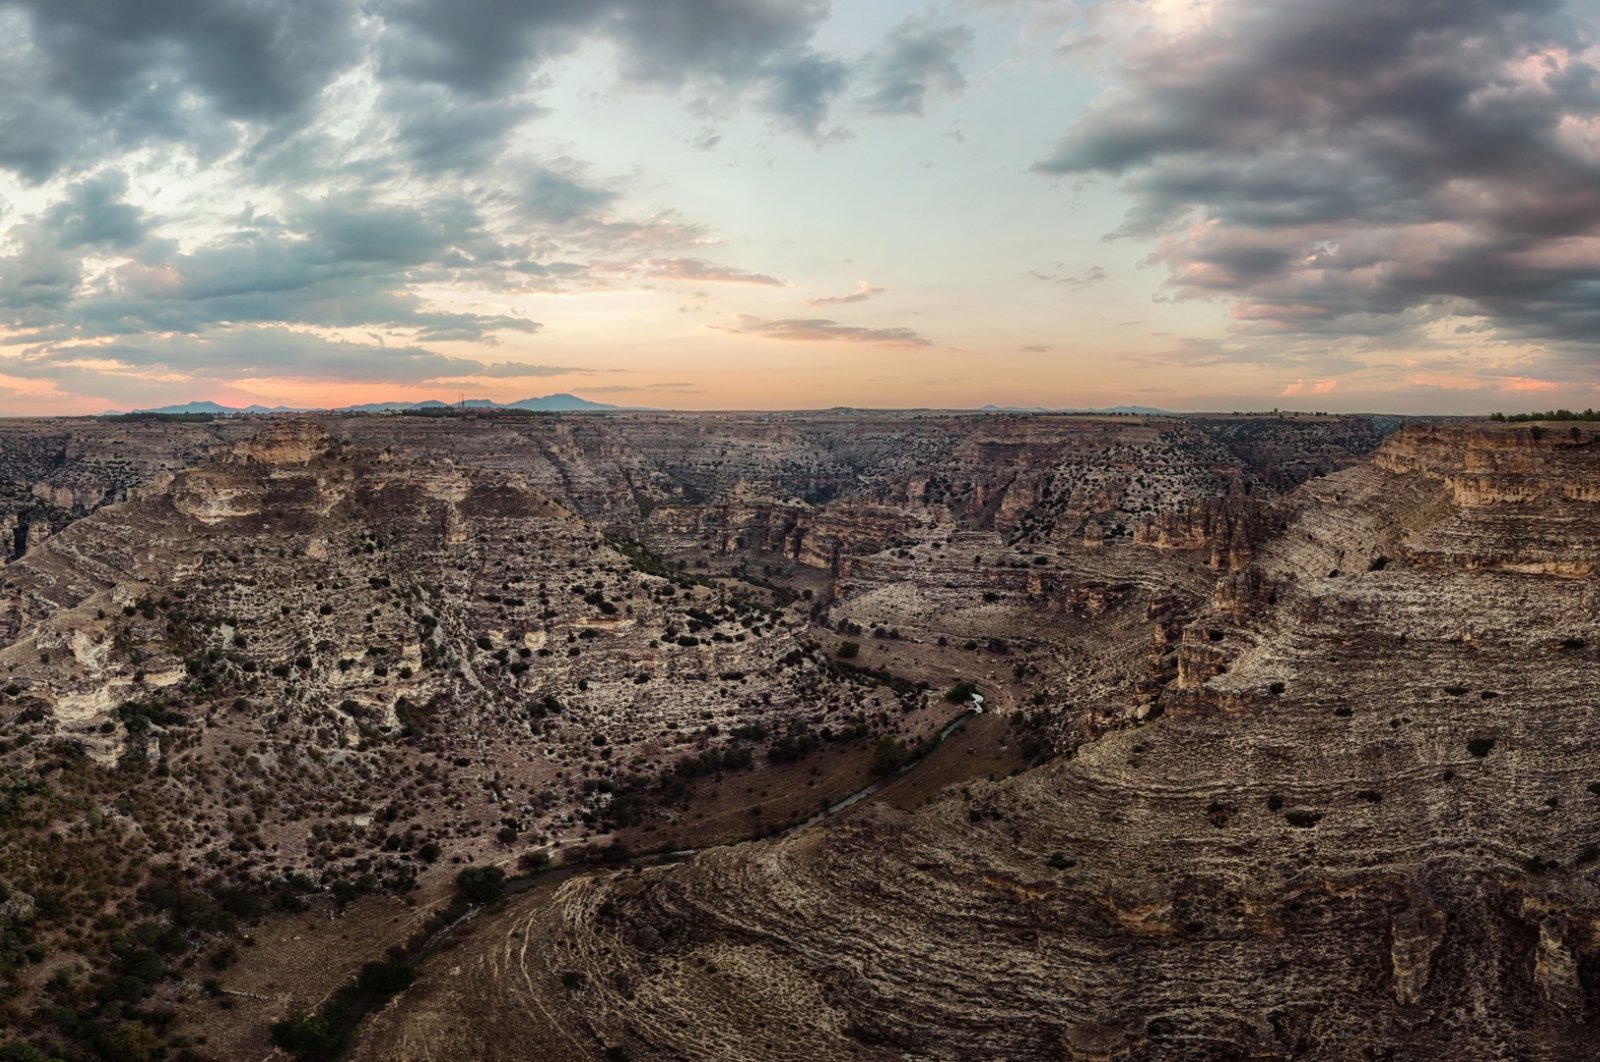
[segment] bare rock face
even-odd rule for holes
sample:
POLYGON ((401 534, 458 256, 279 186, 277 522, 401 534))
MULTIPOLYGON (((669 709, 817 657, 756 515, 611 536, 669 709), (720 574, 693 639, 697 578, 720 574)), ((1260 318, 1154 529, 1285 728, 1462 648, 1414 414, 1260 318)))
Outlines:
POLYGON ((1539 938, 1535 957, 1534 980, 1543 999, 1551 1006, 1576 1019, 1583 1018, 1585 1001, 1583 988, 1580 978, 1579 960, 1571 939, 1571 932, 1560 915, 1552 914, 1539 921, 1539 938))
POLYGON ((105 505, 121 501, 164 474, 204 461, 226 438, 251 435, 263 426, 258 422, 179 423, 96 418, 12 421, 0 425, 0 560, 14 559, 62 528, 105 505))
POLYGON ((1274 514, 1254 499, 1236 497, 1223 499, 1209 499, 1180 510, 1166 512, 1147 518, 1136 527, 1134 537, 1136 543, 1165 551, 1207 550, 1209 567, 1219 571, 1235 571, 1245 568, 1255 556, 1255 546, 1271 534, 1274 514))
POLYGON ((1392 978, 1395 997, 1399 1003, 1408 1005, 1420 1003, 1431 978, 1434 955, 1442 940, 1446 926, 1446 916, 1439 910, 1422 911, 1408 909, 1395 915, 1391 921, 1392 944, 1391 948, 1392 978))
POLYGON ((226 452, 231 460, 269 465, 304 465, 328 452, 330 441, 328 431, 320 424, 310 418, 274 422, 258 433, 233 443, 226 452))
POLYGON ((1376 454, 1375 465, 1389 471, 1419 475, 1442 484, 1456 508, 1455 517, 1432 528, 1430 534, 1407 543, 1412 555, 1422 562, 1587 577, 1600 571, 1600 529, 1593 523, 1594 506, 1600 499, 1600 437, 1589 427, 1539 427, 1466 430, 1420 425, 1403 429, 1376 454))

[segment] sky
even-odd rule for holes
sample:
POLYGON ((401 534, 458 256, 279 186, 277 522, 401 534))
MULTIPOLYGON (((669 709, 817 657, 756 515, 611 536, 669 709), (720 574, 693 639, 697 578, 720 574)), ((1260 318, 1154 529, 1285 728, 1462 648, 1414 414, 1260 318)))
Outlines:
POLYGON ((1600 405, 1600 0, 349 0, 0 0, 0 415, 91 413, 201 400, 305 407, 466 396, 508 401, 560 391, 620 405, 689 409, 1020 406, 1472 413, 1600 405))

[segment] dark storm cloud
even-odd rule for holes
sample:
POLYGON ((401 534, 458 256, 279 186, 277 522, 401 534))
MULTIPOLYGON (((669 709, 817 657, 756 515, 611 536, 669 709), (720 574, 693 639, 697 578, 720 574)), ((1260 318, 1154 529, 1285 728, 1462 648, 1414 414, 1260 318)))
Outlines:
POLYGON ((1053 175, 1119 175, 1135 200, 1122 234, 1161 237, 1154 253, 1182 294, 1228 296, 1243 331, 1330 336, 1403 334, 1444 313, 1488 314, 1502 336, 1569 344, 1589 352, 1600 329, 1600 77, 1585 56, 1589 34, 1556 0, 1313 0, 1237 0, 1219 6, 1207 29, 1133 52, 1118 86, 1107 93, 1037 170, 1053 175))
POLYGON ((973 47, 973 32, 966 27, 936 25, 914 18, 902 24, 890 34, 883 47, 869 62, 869 79, 871 90, 863 102, 869 111, 882 114, 921 115, 930 95, 960 93, 967 84, 961 67, 973 47))

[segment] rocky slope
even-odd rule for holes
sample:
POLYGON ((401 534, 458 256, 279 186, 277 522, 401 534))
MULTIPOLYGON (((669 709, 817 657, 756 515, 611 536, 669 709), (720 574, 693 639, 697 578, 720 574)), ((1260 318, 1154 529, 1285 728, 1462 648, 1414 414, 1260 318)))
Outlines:
POLYGON ((390 1011, 362 1048, 367 1058, 523 1057, 736 1058, 1592 1058, 1592 1024, 1600 1006, 1600 751, 1594 738, 1600 678, 1593 543, 1600 521, 1595 432, 1417 427, 1402 430, 1370 462, 1307 484, 1253 530, 1249 565, 1216 577, 1209 604, 1175 635, 1180 668, 1145 725, 1114 728, 1065 757, 1008 780, 972 783, 911 814, 875 807, 801 835, 707 852, 685 865, 571 880, 549 899, 510 912, 452 964, 457 980, 419 986, 412 1008, 390 1011), (507 1038, 516 1030, 538 1030, 537 1049, 507 1038), (444 1012, 486 1015, 481 1025, 443 1020, 444 1012))

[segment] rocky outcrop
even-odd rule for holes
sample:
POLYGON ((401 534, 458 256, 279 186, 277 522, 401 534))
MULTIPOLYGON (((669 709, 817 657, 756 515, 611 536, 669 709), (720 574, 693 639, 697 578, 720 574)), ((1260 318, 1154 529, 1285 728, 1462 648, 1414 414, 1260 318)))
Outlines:
POLYGON ((1393 991, 1397 1001, 1405 1006, 1420 1003, 1431 978, 1434 956, 1443 938, 1447 921, 1445 914, 1437 910, 1418 911, 1412 907, 1393 916, 1391 923, 1391 954, 1393 991))
POLYGON ((1459 567, 1491 568, 1583 578, 1600 570, 1600 433, 1591 426, 1452 429, 1419 424, 1405 429, 1386 442, 1374 458, 1376 467, 1395 473, 1423 477, 1443 485, 1455 507, 1452 517, 1405 544, 1411 557, 1426 563, 1459 567))
POLYGON ((1182 509, 1159 513, 1143 520, 1135 529, 1134 542, 1163 551, 1206 551, 1208 566, 1219 571, 1235 571, 1244 568, 1254 559, 1257 546, 1276 531, 1273 513, 1256 500, 1242 497, 1210 499, 1182 509))

